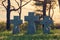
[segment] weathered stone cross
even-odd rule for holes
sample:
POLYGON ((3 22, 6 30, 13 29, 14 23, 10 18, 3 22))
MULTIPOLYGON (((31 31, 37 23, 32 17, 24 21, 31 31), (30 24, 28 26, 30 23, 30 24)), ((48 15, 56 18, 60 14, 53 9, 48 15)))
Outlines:
POLYGON ((50 33, 50 26, 53 22, 50 18, 49 16, 44 16, 44 19, 40 21, 41 22, 39 23, 44 25, 43 30, 43 32, 47 34, 50 33))
POLYGON ((25 16, 25 21, 28 21, 28 34, 34 34, 36 30, 35 23, 34 22, 39 20, 39 16, 35 16, 34 13, 35 12, 29 12, 28 16, 25 16))
POLYGON ((13 34, 19 33, 20 32, 20 28, 18 27, 21 23, 22 25, 22 20, 18 17, 20 16, 14 16, 14 20, 11 20, 11 23, 14 24, 13 30, 13 34))

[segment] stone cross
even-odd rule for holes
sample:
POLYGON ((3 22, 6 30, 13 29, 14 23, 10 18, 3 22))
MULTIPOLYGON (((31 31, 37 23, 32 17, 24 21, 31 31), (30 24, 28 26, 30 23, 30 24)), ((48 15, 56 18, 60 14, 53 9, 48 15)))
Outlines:
POLYGON ((22 20, 18 17, 20 16, 14 16, 14 20, 11 20, 11 23, 14 24, 13 30, 13 34, 16 34, 20 32, 20 28, 18 27, 21 23, 22 25, 22 20))
POLYGON ((29 12, 28 16, 25 16, 25 21, 28 21, 28 32, 26 33, 30 34, 34 34, 36 30, 35 23, 34 22, 39 20, 39 16, 35 16, 34 13, 35 12, 29 12))
POLYGON ((53 22, 50 18, 49 16, 44 16, 44 18, 41 22, 40 20, 40 24, 43 24, 44 25, 43 30, 43 32, 47 34, 50 33, 50 26, 53 22))

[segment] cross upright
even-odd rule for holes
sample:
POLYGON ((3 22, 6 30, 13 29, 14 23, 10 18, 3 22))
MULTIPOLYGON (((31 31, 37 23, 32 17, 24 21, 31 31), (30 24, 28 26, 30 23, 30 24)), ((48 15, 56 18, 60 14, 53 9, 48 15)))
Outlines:
POLYGON ((50 33, 50 25, 54 23, 53 22, 50 18, 49 16, 44 16, 44 19, 42 20, 40 20, 40 24, 43 24, 44 25, 43 29, 43 33, 47 33, 46 34, 50 33))
POLYGON ((35 24, 36 23, 34 22, 39 20, 39 16, 35 16, 34 13, 35 12, 29 12, 28 16, 25 16, 25 21, 28 21, 28 29, 27 33, 30 34, 34 34, 36 30, 35 24))
POLYGON ((18 27, 21 23, 22 25, 22 20, 18 17, 20 16, 14 16, 14 20, 11 20, 11 23, 14 24, 13 30, 13 34, 19 33, 20 32, 20 28, 18 27))

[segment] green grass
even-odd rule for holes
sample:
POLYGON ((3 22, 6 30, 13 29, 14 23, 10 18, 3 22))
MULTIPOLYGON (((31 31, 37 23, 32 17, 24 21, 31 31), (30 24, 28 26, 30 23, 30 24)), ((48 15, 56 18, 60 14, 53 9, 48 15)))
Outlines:
POLYGON ((60 29, 54 29, 56 30, 52 30, 50 31, 54 33, 50 34, 43 34, 42 31, 38 30, 35 34, 30 35, 22 33, 16 34, 12 34, 12 31, 8 31, 0 32, 0 40, 60 40, 60 29))

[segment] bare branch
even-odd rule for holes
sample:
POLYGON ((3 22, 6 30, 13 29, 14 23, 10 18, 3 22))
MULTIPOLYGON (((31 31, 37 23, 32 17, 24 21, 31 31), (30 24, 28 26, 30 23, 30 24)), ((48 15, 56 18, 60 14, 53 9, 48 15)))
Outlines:
POLYGON ((11 5, 9 6, 13 7, 14 10, 15 8, 15 7, 11 5))
MULTIPOLYGON (((16 11, 20 9, 22 7, 18 5, 20 4, 15 0, 15 1, 19 7, 19 8, 16 9, 14 8, 9 11, 16 11)), ((13 7, 13 6, 12 5, 12 7, 13 7)))
POLYGON ((10 10, 11 11, 16 11, 20 9, 20 7, 16 9, 15 8, 10 10))
POLYGON ((30 2, 31 2, 31 0, 25 3, 25 4, 20 7, 22 7, 26 5, 30 2))
POLYGON ((19 7, 19 3, 15 0, 15 1, 19 7))
POLYGON ((30 2, 31 2, 31 0, 27 2, 23 5, 22 6, 18 6, 20 7, 16 9, 15 8, 10 10, 11 11, 16 11, 20 9, 22 7, 26 5, 30 2))
POLYGON ((4 2, 7 0, 3 0, 2 3, 3 6, 7 9, 5 5, 4 6, 4 2))

